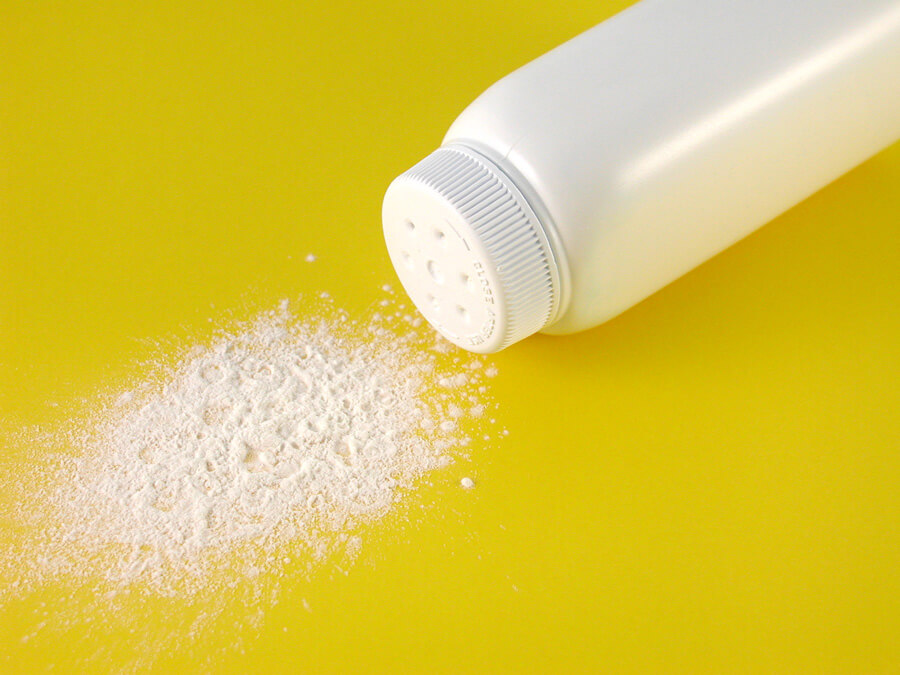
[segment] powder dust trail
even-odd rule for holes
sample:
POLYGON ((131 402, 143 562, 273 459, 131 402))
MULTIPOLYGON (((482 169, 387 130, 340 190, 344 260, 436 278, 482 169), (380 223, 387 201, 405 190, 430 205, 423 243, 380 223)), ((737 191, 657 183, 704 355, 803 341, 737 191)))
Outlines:
POLYGON ((108 615, 128 616, 138 604, 195 603, 208 609, 193 619, 191 631, 199 633, 215 613, 217 598, 226 596, 259 610, 277 599, 279 577, 300 560, 310 573, 324 561, 341 557, 344 565, 364 546, 365 527, 386 515, 427 473, 445 466, 464 453, 489 404, 482 357, 475 358, 443 343, 419 318, 385 307, 362 326, 337 309, 325 318, 298 320, 284 301, 278 308, 186 352, 174 366, 159 366, 145 382, 106 397, 58 429, 24 432, 20 440, 34 447, 27 471, 4 464, 2 482, 19 485, 20 502, 3 505, 3 518, 16 528, 14 546, 0 552, 0 605, 60 583, 108 615))

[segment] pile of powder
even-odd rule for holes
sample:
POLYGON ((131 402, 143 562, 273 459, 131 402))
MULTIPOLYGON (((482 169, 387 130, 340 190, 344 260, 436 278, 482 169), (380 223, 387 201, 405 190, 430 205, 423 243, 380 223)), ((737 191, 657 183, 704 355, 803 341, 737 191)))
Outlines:
POLYGON ((15 517, 26 519, 19 549, 0 553, 0 574, 10 589, 26 592, 54 578, 102 584, 107 593, 125 588, 163 596, 185 596, 266 574, 296 558, 315 561, 336 551, 358 548, 358 528, 384 515, 425 473, 446 465, 466 446, 486 407, 483 360, 447 348, 416 318, 401 313, 377 315, 361 327, 338 311, 329 320, 297 321, 284 301, 279 308, 188 352, 173 366, 161 368, 143 384, 110 396, 107 402, 45 437, 36 458, 36 472, 15 517))

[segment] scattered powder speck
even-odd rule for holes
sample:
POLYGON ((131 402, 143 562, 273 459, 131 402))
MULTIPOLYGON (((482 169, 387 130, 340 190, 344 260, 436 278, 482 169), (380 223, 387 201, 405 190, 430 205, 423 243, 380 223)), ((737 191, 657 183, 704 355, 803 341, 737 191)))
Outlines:
POLYGON ((465 489, 471 489, 475 487, 475 483, 473 479, 469 477, 463 477, 460 482, 461 487, 465 489))
MULTIPOLYGON (((300 565, 309 570, 335 554, 351 561, 364 546, 365 526, 382 517, 429 472, 447 465, 462 454, 488 405, 482 377, 497 374, 467 354, 450 363, 447 344, 410 314, 399 320, 379 314, 359 324, 337 310, 328 319, 298 320, 285 300, 276 309, 185 352, 174 366, 157 366, 147 381, 104 397, 57 429, 24 431, 17 442, 34 446, 28 465, 1 477, 4 489, 17 485, 21 503, 2 505, 3 518, 17 521, 15 546, 0 552, 0 602, 57 583, 91 587, 99 598, 123 592, 162 597, 212 596, 241 585, 272 587, 272 578, 300 565)), ((471 478, 462 478, 464 489, 475 486, 471 478)))
POLYGON ((316 261, 317 257, 314 253, 310 253, 305 256, 305 261, 308 263, 312 263, 316 261))

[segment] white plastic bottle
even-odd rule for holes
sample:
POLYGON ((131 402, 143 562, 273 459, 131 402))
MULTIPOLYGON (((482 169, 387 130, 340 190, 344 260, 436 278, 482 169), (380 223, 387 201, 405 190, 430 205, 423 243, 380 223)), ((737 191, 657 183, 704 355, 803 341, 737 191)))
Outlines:
POLYGON ((472 103, 452 125, 441 147, 390 184, 382 209, 388 251, 404 288, 429 322, 451 341, 473 352, 494 352, 535 332, 568 333, 594 326, 622 312, 781 213, 900 137, 900 0, 644 0, 503 78, 472 103))

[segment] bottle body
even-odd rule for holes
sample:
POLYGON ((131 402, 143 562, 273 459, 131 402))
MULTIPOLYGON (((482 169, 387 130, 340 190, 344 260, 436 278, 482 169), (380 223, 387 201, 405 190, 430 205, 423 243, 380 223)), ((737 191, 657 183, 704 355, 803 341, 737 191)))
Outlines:
MULTIPOLYGON (((731 0, 645 0, 533 61, 493 85, 458 117, 444 138, 444 147, 470 150, 516 188, 546 237, 547 262, 555 288, 542 332, 567 333, 595 326, 627 309, 781 213, 900 137, 900 0, 731 0)), ((476 234, 462 234, 466 247, 476 234)))

